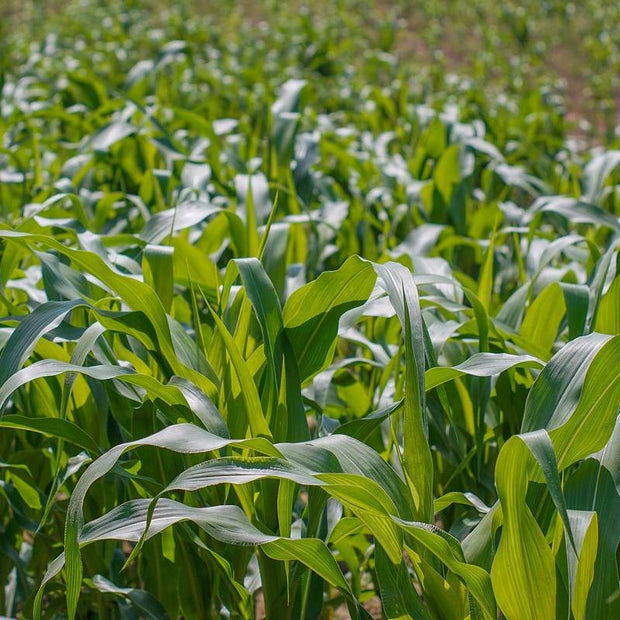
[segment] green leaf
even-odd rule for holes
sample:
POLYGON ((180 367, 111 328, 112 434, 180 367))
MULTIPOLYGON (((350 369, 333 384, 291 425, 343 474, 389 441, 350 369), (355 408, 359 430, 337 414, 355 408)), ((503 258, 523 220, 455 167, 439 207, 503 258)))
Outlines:
POLYGON ((620 163, 620 151, 612 150, 600 154, 592 158, 590 162, 586 165, 584 172, 584 197, 589 201, 593 203, 599 203, 601 200, 605 182, 607 178, 611 173, 620 163))
POLYGON ((594 569, 597 556, 598 538, 598 517, 596 512, 570 510, 568 513, 577 545, 576 553, 572 549, 568 549, 568 560, 572 595, 571 600, 571 609, 576 620, 586 620, 588 595, 594 579, 594 569))
POLYGON ((367 300, 373 288, 376 277, 370 264, 354 256, 348 259, 338 271, 322 273, 317 279, 294 292, 286 302, 283 313, 284 326, 298 363, 301 383, 305 383, 313 376, 326 367, 333 355, 340 317, 347 311, 359 306, 367 300))
POLYGON ((620 220, 594 204, 568 197, 557 196, 555 197, 544 197, 538 200, 528 214, 531 216, 538 212, 549 212, 561 215, 569 221, 577 223, 588 223, 612 229, 616 232, 620 231, 620 220))
POLYGON ((241 392, 245 407, 245 412, 246 418, 253 436, 271 438, 272 434, 267 421, 264 415, 259 395, 251 373, 233 338, 222 321, 212 309, 211 313, 219 333, 225 345, 227 353, 241 386, 241 392))
POLYGON ((0 355, 0 385, 4 384, 10 377, 22 367, 34 349, 39 339, 45 334, 57 327, 73 309, 84 304, 80 299, 72 301, 58 301, 48 302, 39 306, 24 318, 10 336, 0 355))
POLYGON ((281 306, 275 290, 260 262, 254 258, 236 260, 236 263, 247 294, 258 318, 265 345, 265 353, 270 367, 270 378, 273 387, 271 427, 276 440, 300 440, 308 437, 307 425, 301 397, 301 387, 299 382, 297 365, 284 330, 281 306), (285 389, 286 409, 278 407, 283 369, 286 374, 285 378, 286 384, 285 389))
POLYGON ((497 612, 489 575, 485 570, 479 567, 465 562, 462 550, 459 541, 449 534, 430 524, 403 521, 396 519, 399 526, 417 542, 429 551, 436 557, 466 585, 474 599, 481 608, 485 618, 492 619, 497 618, 497 612))
POLYGON ((528 355, 515 355, 504 353, 476 353, 456 367, 434 367, 426 370, 426 387, 427 391, 463 375, 467 375, 479 377, 488 377, 496 375, 515 367, 537 367, 544 366, 543 361, 528 355))
POLYGON ((182 203, 171 209, 159 212, 150 218, 140 233, 139 237, 148 244, 159 244, 168 236, 180 230, 193 226, 214 215, 222 212, 222 209, 201 201, 189 201, 191 202, 182 203))
MULTIPOLYGON (((566 482, 565 491, 570 516, 573 510, 580 521, 574 525, 578 548, 583 553, 586 537, 581 543, 581 535, 593 536, 592 532, 588 533, 592 525, 590 516, 594 510, 597 521, 597 532, 598 542, 594 567, 594 577, 590 585, 590 572, 591 548, 586 546, 586 560, 583 569, 583 584, 574 586, 572 602, 574 609, 583 610, 583 596, 587 594, 586 617, 615 617, 620 611, 620 599, 614 597, 619 581, 616 551, 620 542, 620 523, 617 518, 620 508, 620 419, 617 419, 613 435, 603 450, 584 461, 576 471, 566 482)), ((575 568, 575 560, 579 560, 574 554, 568 558, 575 584, 579 571, 579 563, 575 568)))
POLYGON ((375 567, 383 609, 386 617, 391 620, 397 620, 410 618, 429 619, 431 616, 425 608, 413 585, 407 566, 403 560, 398 564, 393 564, 380 545, 375 547, 375 567))
POLYGON ((593 360, 601 349, 609 340, 609 336, 597 334, 592 334, 571 341, 562 348, 550 361, 545 367, 530 390, 526 401, 521 432, 525 432, 557 425, 560 421, 569 417, 577 406, 581 390, 587 371, 593 360))
MULTIPOLYGON (((561 282, 560 285, 564 294, 564 300, 566 308, 569 332, 569 341, 577 337, 584 335, 586 326, 589 304, 589 288, 585 285, 572 284, 561 282)), ((597 331, 603 331, 598 328, 597 331)))
POLYGON ((49 359, 36 362, 17 372, 0 387, 0 408, 4 405, 9 397, 16 389, 25 384, 36 379, 54 376, 69 372, 75 372, 101 381, 115 379, 144 388, 149 397, 154 400, 159 399, 172 406, 188 407, 187 403, 180 390, 174 386, 162 384, 153 377, 137 373, 129 368, 111 365, 85 366, 79 366, 64 362, 49 359))
POLYGON ((613 335, 620 334, 620 274, 614 278, 614 279, 607 291, 602 297, 597 309, 595 321, 595 331, 613 335))
POLYGON ((425 407, 424 347, 422 318, 416 285, 410 272, 404 267, 396 263, 388 263, 383 265, 374 265, 379 280, 387 292, 401 324, 405 346, 405 394, 403 408, 404 427, 403 432, 403 460, 405 476, 410 488, 417 518, 430 523, 433 516, 433 463, 427 438, 428 430, 425 407))
POLYGON ((543 289, 541 293, 536 297, 526 313, 519 332, 530 341, 550 354, 555 341, 560 324, 566 312, 566 308, 563 291, 559 283, 553 282, 543 289))
POLYGON ((494 258, 496 238, 496 229, 494 228, 485 256, 484 262, 480 274, 477 295, 486 311, 489 312, 492 299, 494 283, 494 258))
POLYGON ((563 469, 605 446, 614 429, 620 401, 620 336, 613 336, 598 352, 587 371, 578 404, 569 417, 563 416, 561 411, 556 410, 547 427, 557 455, 559 468, 563 469))
POLYGON ((145 618, 155 620, 161 620, 169 618, 164 608, 158 600, 145 590, 134 588, 122 588, 116 585, 101 575, 95 575, 92 580, 92 586, 102 593, 110 593, 129 600, 135 608, 143 613, 145 618))
POLYGON ((508 619, 525 618, 532 620, 555 617, 556 578, 554 557, 543 533, 526 503, 527 486, 531 476, 530 472, 535 460, 526 443, 515 436, 504 445, 499 455, 495 471, 496 484, 503 515, 503 524, 500 541, 493 562, 491 574, 495 596, 502 612, 508 619))
POLYGON ((91 436, 76 424, 67 420, 43 417, 33 418, 20 415, 5 415, 0 421, 0 428, 10 428, 18 430, 25 430, 41 434, 49 437, 53 437, 67 441, 92 453, 100 453, 99 448, 91 436))
POLYGON ((144 280, 148 284, 156 291, 166 312, 170 312, 172 306, 174 281, 173 260, 174 248, 166 246, 159 246, 149 244, 144 249, 144 255, 145 261, 143 262, 144 280))

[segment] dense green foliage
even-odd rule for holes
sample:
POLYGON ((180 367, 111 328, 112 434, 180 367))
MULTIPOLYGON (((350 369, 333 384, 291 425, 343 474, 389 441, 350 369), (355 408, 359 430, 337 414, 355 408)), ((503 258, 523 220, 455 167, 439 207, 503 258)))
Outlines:
POLYGON ((201 11, 187 4, 153 17, 141 2, 107 3, 84 0, 73 9, 4 34, 0 78, 0 579, 0 614, 12 617, 79 618, 366 618, 527 619, 620 617, 618 555, 620 532, 620 151, 614 141, 614 75, 620 64, 618 45, 602 35, 620 22, 617 5, 590 0, 568 10, 563 2, 533 3, 531 19, 513 4, 496 6, 484 0, 468 3, 461 23, 488 17, 475 33, 484 42, 467 79, 449 76, 439 54, 421 70, 393 20, 418 19, 430 25, 420 44, 439 48, 447 10, 424 1, 415 7, 346 2, 318 4, 321 9, 227 3, 201 11), (589 149, 566 120, 567 103, 532 60, 555 43, 534 34, 560 32, 568 14, 589 10, 582 44, 599 68, 581 112, 596 105, 606 121, 597 137, 607 145, 589 149), (506 48, 492 55, 498 32, 506 48))

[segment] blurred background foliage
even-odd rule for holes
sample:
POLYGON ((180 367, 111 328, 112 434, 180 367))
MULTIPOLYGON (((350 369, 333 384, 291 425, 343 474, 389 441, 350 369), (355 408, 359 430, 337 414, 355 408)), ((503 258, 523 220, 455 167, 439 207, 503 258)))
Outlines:
MULTIPOLYGON (((570 134, 608 144, 618 138, 616 129, 620 121, 620 4, 598 0, 532 0, 495 2, 491 0, 336 0, 332 1, 222 0, 178 0, 172 4, 155 0, 101 0, 97 2, 78 0, 3 0, 0 9, 0 30, 5 48, 26 37, 33 43, 60 22, 66 35, 73 33, 77 40, 89 43, 87 24, 99 25, 102 12, 109 21, 115 15, 120 19, 106 32, 110 42, 116 39, 115 26, 136 37, 132 44, 142 49, 146 57, 158 44, 158 27, 177 27, 179 35, 205 26, 203 38, 193 42, 209 44, 215 49, 239 45, 247 51, 243 59, 249 79, 252 65, 264 65, 262 77, 274 77, 262 53, 285 54, 289 72, 305 76, 320 75, 325 81, 325 91, 330 91, 330 78, 344 71, 358 71, 361 84, 382 87, 392 71, 380 72, 381 63, 397 63, 403 79, 414 79, 419 97, 432 98, 440 93, 475 107, 478 100, 506 95, 531 107, 540 101, 565 113, 570 134), (142 9, 139 24, 129 23, 127 9, 142 9), (290 39, 290 49, 280 49, 282 40, 290 39), (369 56, 379 56, 369 64, 369 56)), ((5 51, 0 58, 5 72, 16 57, 5 51)), ((92 67, 106 78, 105 67, 92 67)))

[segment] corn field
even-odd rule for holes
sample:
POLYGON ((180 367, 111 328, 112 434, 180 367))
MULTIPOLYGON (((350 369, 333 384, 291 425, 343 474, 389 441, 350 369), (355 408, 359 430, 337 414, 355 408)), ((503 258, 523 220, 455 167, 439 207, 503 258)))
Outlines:
POLYGON ((531 21, 516 4, 478 0, 462 10, 464 23, 480 21, 481 52, 469 75, 403 45, 404 21, 413 9, 428 26, 418 43, 438 50, 445 9, 428 2, 238 3, 189 3, 155 9, 149 2, 82 2, 48 6, 41 21, 34 3, 24 19, 6 18, 0 51, 0 617, 50 619, 443 619, 596 620, 620 618, 620 137, 614 100, 620 51, 613 25, 620 27, 620 7, 588 0, 583 51, 594 68, 580 112, 595 108, 603 115, 586 130, 569 119, 572 104, 531 61, 567 16, 565 2, 531 3, 531 21), (511 58, 490 54, 494 33, 500 33, 511 58))

